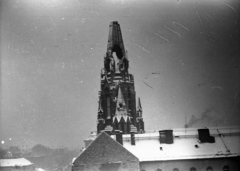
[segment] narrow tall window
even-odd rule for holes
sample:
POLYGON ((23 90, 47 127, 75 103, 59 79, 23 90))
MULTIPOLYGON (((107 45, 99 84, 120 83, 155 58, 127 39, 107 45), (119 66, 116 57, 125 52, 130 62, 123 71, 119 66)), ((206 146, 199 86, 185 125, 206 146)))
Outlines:
POLYGON ((124 123, 125 122, 121 121, 121 129, 122 127, 121 131, 124 132, 124 128, 126 127, 124 127, 124 123))
POLYGON ((110 97, 107 97, 107 119, 111 119, 111 115, 110 104, 110 97))
POLYGON ((115 119, 114 125, 114 129, 116 130, 120 129, 118 127, 118 123, 115 119))
POLYGON ((131 101, 131 92, 129 88, 128 90, 128 110, 131 110, 131 104, 132 106, 131 101))
POLYGON ((119 131, 122 131, 122 123, 120 123, 122 122, 118 123, 118 127, 119 131))

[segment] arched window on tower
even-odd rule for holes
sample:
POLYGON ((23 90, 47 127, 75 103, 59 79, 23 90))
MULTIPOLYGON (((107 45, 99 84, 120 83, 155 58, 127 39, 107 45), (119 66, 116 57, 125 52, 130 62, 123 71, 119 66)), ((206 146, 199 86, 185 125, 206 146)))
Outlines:
POLYGON ((206 169, 206 171, 213 171, 213 168, 210 166, 209 165, 206 169))
POLYGON ((223 171, 230 171, 230 170, 229 166, 225 165, 223 168, 223 171))
POLYGON ((174 168, 173 171, 179 171, 179 169, 178 168, 174 168))
POLYGON ((111 97, 107 96, 107 119, 111 119, 111 115, 110 102, 110 98, 111 97))
POLYGON ((162 171, 162 170, 158 168, 158 169, 155 170, 157 171, 162 171))

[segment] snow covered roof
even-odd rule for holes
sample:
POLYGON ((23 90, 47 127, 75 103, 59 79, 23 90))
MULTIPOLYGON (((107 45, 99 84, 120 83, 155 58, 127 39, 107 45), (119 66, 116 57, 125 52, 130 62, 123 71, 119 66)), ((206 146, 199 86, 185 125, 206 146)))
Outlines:
MULTIPOLYGON (((173 143, 168 144, 166 143, 160 143, 160 138, 159 131, 165 131, 163 130, 147 131, 141 134, 135 134, 135 145, 131 144, 131 134, 124 134, 122 140, 123 138, 123 147, 124 147, 139 159, 140 162, 149 161, 155 161, 178 160, 208 158, 214 158, 231 157, 240 156, 240 127, 225 127, 203 128, 187 128, 171 129, 172 133, 173 143), (199 140, 199 136, 198 129, 208 129, 211 137, 214 137, 214 142, 210 143, 204 143, 199 140)), ((97 134, 92 134, 91 137, 93 139, 97 138, 97 134)), ((116 136, 112 135, 111 137, 116 140, 116 136)))
POLYGON ((23 166, 29 166, 34 164, 32 163, 26 159, 24 158, 15 158, 13 159, 0 159, 0 167, 8 167, 23 166))
POLYGON ((222 127, 220 128, 210 128, 209 130, 210 136, 214 137, 215 142, 211 143, 203 143, 199 141, 198 129, 192 128, 173 129, 173 144, 160 143, 159 138, 159 131, 155 131, 147 132, 143 134, 135 134, 135 145, 131 145, 131 139, 130 135, 123 135, 123 146, 133 154, 138 157, 140 161, 154 161, 177 160, 191 159, 208 158, 231 157, 236 156, 240 156, 240 127, 222 127))
POLYGON ((40 168, 35 168, 35 171, 46 171, 44 169, 40 168))

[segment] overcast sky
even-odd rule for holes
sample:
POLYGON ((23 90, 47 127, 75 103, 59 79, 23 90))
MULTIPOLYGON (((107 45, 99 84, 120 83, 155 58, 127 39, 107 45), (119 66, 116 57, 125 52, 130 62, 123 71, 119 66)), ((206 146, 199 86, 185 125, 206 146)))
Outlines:
POLYGON ((52 147, 60 146, 75 147, 83 147, 83 139, 88 137, 91 131, 96 131, 98 100, 98 92, 100 88, 100 71, 103 66, 103 57, 106 52, 109 26, 110 21, 118 21, 121 27, 125 48, 128 52, 130 64, 129 72, 135 76, 136 97, 140 97, 143 109, 143 115, 146 130, 153 130, 175 128, 182 128, 187 122, 189 127, 197 127, 232 126, 240 124, 240 98, 239 94, 240 80, 239 65, 240 61, 239 38, 239 14, 240 0, 204 0, 198 1, 188 0, 59 0, 0 0, 0 37, 1 73, 1 93, 0 140, 6 142, 1 146, 12 145, 19 145, 23 147, 30 147, 39 143, 52 147))

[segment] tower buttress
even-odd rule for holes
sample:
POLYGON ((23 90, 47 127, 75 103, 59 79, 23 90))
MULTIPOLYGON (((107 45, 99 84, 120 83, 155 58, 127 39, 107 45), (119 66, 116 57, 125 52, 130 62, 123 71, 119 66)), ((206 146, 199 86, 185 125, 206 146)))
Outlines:
POLYGON ((98 126, 97 124, 98 130, 103 130, 104 129, 105 119, 103 119, 103 110, 101 102, 101 99, 99 99, 98 115, 98 126))
POLYGON ((137 111, 137 115, 136 119, 137 123, 137 131, 140 132, 144 132, 144 124, 142 116, 142 108, 140 98, 138 98, 137 111))
POLYGON ((138 98, 137 111, 137 117, 142 117, 142 108, 140 98, 138 98))

